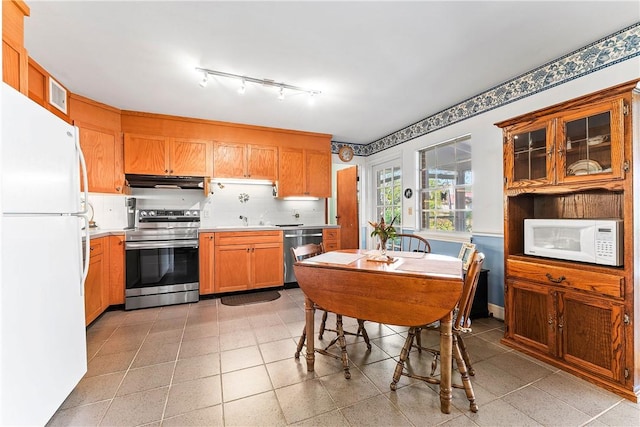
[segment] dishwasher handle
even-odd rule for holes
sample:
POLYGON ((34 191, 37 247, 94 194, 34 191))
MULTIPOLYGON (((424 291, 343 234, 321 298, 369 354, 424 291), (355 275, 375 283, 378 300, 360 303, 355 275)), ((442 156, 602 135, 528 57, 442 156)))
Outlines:
POLYGON ((314 233, 312 234, 285 234, 284 237, 286 238, 290 238, 309 237, 321 237, 323 236, 322 233, 314 233))

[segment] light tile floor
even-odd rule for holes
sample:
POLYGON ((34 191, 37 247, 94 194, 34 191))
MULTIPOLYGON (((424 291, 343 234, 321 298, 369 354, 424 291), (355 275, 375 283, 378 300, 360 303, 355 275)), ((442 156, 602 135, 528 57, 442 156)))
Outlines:
MULTIPOLYGON (((303 293, 296 288, 280 290, 281 298, 271 302, 234 307, 222 305, 219 299, 207 299, 194 304, 130 311, 109 311, 87 330, 88 372, 50 421, 49 426, 194 426, 249 426, 312 425, 335 426, 371 425, 388 426, 640 426, 640 406, 502 345, 503 323, 495 319, 478 319, 473 324, 473 332, 465 338, 476 373, 472 380, 480 411, 472 413, 462 390, 454 389, 452 412, 448 415, 440 413, 437 387, 403 377, 394 393, 388 387, 406 334, 406 328, 365 323, 374 347, 368 353, 361 338, 347 337, 352 376, 349 381, 343 377, 340 361, 317 354, 315 373, 307 373, 304 357, 294 360, 296 341, 304 326, 303 293)), ((431 357, 412 352, 409 365, 415 372, 427 372, 431 357)), ((437 345, 437 333, 423 334, 423 344, 437 345)), ((346 320, 346 326, 354 327, 355 321, 346 320)))

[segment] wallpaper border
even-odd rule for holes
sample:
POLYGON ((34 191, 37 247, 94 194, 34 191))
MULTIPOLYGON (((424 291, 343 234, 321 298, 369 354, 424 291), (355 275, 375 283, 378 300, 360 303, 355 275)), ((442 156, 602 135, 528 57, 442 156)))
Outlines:
POLYGON ((613 34, 532 70, 412 124, 368 144, 354 144, 346 142, 332 141, 331 146, 332 153, 337 154, 340 148, 345 145, 352 147, 356 156, 368 156, 398 145, 424 135, 543 91, 640 55, 640 21, 613 34))

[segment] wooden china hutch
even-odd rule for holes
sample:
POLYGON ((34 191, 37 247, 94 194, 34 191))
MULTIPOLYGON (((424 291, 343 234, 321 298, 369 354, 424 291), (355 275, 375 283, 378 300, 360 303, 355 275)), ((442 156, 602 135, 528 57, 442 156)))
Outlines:
POLYGON ((639 286, 640 282, 640 235, 637 231, 640 213, 639 198, 640 174, 634 174, 633 165, 640 164, 639 115, 640 89, 636 80, 498 123, 503 130, 504 155, 504 242, 505 282, 505 334, 503 343, 634 401, 640 396, 640 325, 635 325, 640 316, 639 286), (524 255, 524 220, 528 218, 551 219, 619 219, 623 221, 622 266, 607 266, 524 255))

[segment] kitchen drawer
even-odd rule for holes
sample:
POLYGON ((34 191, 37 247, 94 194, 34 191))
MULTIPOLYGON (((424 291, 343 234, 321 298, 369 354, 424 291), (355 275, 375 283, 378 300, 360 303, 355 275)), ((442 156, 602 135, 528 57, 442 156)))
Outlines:
POLYGON ((338 234, 339 230, 337 229, 323 229, 323 239, 326 240, 337 240, 338 238, 338 234))
POLYGON ((323 245, 325 252, 334 251, 339 249, 339 246, 337 241, 323 241, 323 245))
POLYGON ((241 245, 261 243, 282 243, 283 239, 282 231, 248 231, 244 232, 215 232, 215 245, 241 245))
POLYGON ((551 265, 540 262, 530 262, 526 261, 509 259, 507 262, 507 276, 520 278, 541 283, 563 287, 605 295, 620 298, 624 297, 624 277, 616 275, 582 269, 551 265))

